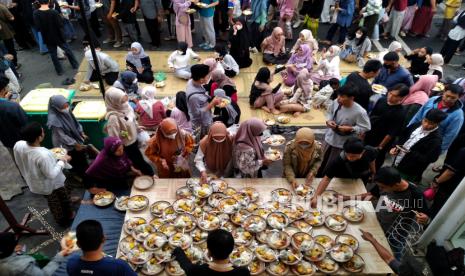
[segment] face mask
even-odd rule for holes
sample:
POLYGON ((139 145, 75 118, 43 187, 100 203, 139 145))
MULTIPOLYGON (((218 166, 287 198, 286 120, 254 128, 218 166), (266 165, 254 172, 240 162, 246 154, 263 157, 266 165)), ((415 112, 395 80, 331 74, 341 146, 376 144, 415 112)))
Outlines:
POLYGON ((219 140, 214 138, 213 137, 213 141, 217 143, 221 143, 225 141, 226 139, 226 137, 224 137, 224 138, 219 140))
POLYGON ((362 34, 357 34, 355 35, 357 39, 360 39, 362 36, 362 34))
POLYGON ((304 150, 309 148, 311 146, 308 144, 298 144, 300 148, 304 150))
POLYGON ((177 132, 170 135, 163 135, 167 138, 173 140, 176 138, 177 133, 177 132))
POLYGON ((383 64, 383 68, 384 66, 386 69, 390 69, 393 67, 391 65, 387 64, 383 64))
POLYGON ((183 51, 179 50, 177 50, 177 52, 178 54, 183 55, 185 53, 183 51))
POLYGON ((64 113, 68 113, 69 112, 69 108, 64 108, 66 109, 61 109, 60 112, 64 113))
POLYGON ((241 25, 236 25, 236 28, 238 31, 242 29, 244 27, 241 25))

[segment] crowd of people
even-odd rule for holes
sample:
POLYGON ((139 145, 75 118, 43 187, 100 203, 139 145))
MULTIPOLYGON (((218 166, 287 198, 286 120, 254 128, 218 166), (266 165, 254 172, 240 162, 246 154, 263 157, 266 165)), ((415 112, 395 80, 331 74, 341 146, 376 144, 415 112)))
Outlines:
MULTIPOLYGON (((52 96, 49 102, 47 123, 28 122, 26 114, 13 99, 18 63, 8 55, 4 60, 4 75, 0 74, 0 139, 13 157, 31 192, 44 196, 57 223, 66 227, 75 219, 69 189, 65 182, 69 171, 80 180, 92 195, 107 190, 128 189, 134 177, 144 175, 160 178, 192 178, 195 166, 204 182, 209 175, 227 178, 262 178, 275 160, 267 159, 262 141, 268 127, 261 119, 242 118, 234 78, 241 74, 240 70, 252 65, 251 54, 260 50, 267 65, 260 68, 250 86, 249 107, 273 114, 290 113, 296 117, 313 109, 322 109, 327 113, 326 130, 323 141, 318 141, 312 128, 301 127, 284 147, 282 174, 293 189, 312 184, 315 178, 320 178, 311 207, 317 207, 319 198, 333 178, 361 179, 371 189, 361 198, 374 201, 383 200, 391 209, 376 213, 382 228, 387 233, 399 216, 412 216, 419 224, 429 225, 465 175, 464 112, 464 79, 450 80, 445 78, 443 67, 460 47, 460 42, 465 36, 465 13, 458 11, 457 1, 446 1, 446 15, 439 36, 446 40, 440 54, 425 46, 403 55, 402 45, 396 41, 377 56, 368 56, 374 39, 411 35, 427 36, 437 5, 436 1, 379 0, 301 1, 231 1, 225 6, 219 1, 200 0, 207 5, 200 6, 200 31, 204 41, 200 48, 214 51, 215 57, 202 60, 192 48, 192 16, 186 11, 197 2, 177 0, 167 4, 163 1, 128 0, 103 3, 108 36, 104 43, 113 43, 116 48, 121 46, 124 32, 130 39, 125 68, 98 47, 96 61, 88 48, 84 51, 87 64, 86 85, 98 79, 97 64, 107 87, 105 94, 106 118, 104 146, 100 151, 90 144, 88 135, 73 114, 70 103, 64 96, 52 96), (172 104, 158 100, 151 61, 138 40, 136 14, 140 8, 154 46, 159 46, 162 18, 167 17, 169 40, 176 38, 179 43, 166 62, 174 76, 186 81, 185 91, 178 91, 172 104), (57 160, 42 144, 46 128, 50 130, 53 146, 65 149, 67 154, 57 160), (423 173, 441 157, 445 157, 443 165, 432 168, 437 174, 431 183, 423 183, 423 173), (321 14, 321 22, 333 22, 324 41, 318 42, 317 33, 321 14), (292 39, 292 28, 297 28, 305 24, 290 52, 286 48, 286 40, 292 39), (344 76, 339 72, 342 62, 355 64, 361 69, 344 76), (251 9, 252 15, 246 20, 241 10, 251 9), (282 83, 273 86, 274 76, 282 76, 282 83), (279 16, 277 27, 270 27, 277 12, 279 16), (334 46, 332 40, 338 29, 340 38, 334 46), (283 86, 290 87, 290 96, 283 92, 283 86), (401 65, 403 59, 410 63, 409 68, 401 65), (296 178, 304 178, 306 182, 298 184, 296 178), (216 34, 224 42, 216 44, 216 34), (444 82, 444 87, 438 89, 437 82, 444 82)), ((73 67, 79 66, 67 44, 72 37, 64 35, 67 17, 62 16, 65 10, 80 11, 77 5, 59 5, 60 11, 46 0, 40 0, 31 27, 51 56, 57 73, 63 72, 56 50, 61 48, 73 67)), ((116 271, 132 274, 126 264, 101 255, 104 234, 98 221, 84 221, 77 228, 77 238, 84 255, 67 261, 69 275, 80 275, 82 270, 111 274, 116 271)), ((231 275, 248 275, 248 271, 228 266, 227 257, 232 249, 231 235, 224 231, 213 231, 208 237, 208 249, 216 265, 196 266, 189 263, 181 250, 175 250, 174 254, 188 275, 212 275, 215 270, 231 275)), ((9 235, 0 237, 0 260, 0 271, 8 271, 16 244, 9 235)), ((99 37, 98 14, 88 1, 83 1, 86 8, 86 19, 75 15, 82 26, 86 20, 94 27, 91 36, 99 37)), ((69 252, 61 251, 51 264, 59 263, 69 252)), ((364 237, 380 250, 372 236, 364 232, 364 237)), ((391 267, 398 272, 398 263, 388 256, 391 267)), ((14 17, 6 10, 0 13, 14 22, 14 17)), ((3 39, 5 47, 10 51, 8 39, 3 39)), ((346 195, 339 194, 341 200, 351 199, 346 195)), ((37 273, 34 267, 28 267, 28 272, 37 273)), ((6 25, 0 20, 2 34, 6 25)))

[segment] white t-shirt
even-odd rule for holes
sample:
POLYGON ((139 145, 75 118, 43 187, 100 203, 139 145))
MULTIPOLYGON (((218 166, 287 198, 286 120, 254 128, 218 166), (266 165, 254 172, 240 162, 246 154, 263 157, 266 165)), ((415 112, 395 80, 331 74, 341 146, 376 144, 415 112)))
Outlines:
POLYGON ((57 161, 49 150, 43 147, 32 147, 28 145, 26 141, 21 140, 16 143, 13 149, 16 163, 31 192, 36 194, 47 195, 51 194, 53 190, 63 187, 66 178, 62 171, 65 164, 63 161, 57 161))

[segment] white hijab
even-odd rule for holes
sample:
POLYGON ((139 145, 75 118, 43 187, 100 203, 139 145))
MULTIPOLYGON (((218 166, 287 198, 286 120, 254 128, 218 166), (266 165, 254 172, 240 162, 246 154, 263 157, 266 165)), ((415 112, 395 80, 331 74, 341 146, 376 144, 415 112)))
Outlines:
POLYGON ((142 99, 138 102, 147 115, 152 119, 153 119, 153 106, 156 102, 155 96, 156 92, 156 88, 155 87, 150 85, 151 86, 146 86, 142 89, 141 94, 142 99))
POLYGON ((429 75, 433 74, 435 70, 439 71, 442 73, 443 73, 443 69, 444 61, 443 56, 440 54, 432 54, 431 57, 431 64, 429 65, 429 69, 427 73, 429 75))

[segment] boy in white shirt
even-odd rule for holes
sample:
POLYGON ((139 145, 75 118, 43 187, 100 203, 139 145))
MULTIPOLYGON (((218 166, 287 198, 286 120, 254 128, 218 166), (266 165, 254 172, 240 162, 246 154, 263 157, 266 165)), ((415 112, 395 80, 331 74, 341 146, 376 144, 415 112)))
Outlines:
POLYGON ((66 178, 62 171, 66 163, 71 160, 71 156, 65 155, 58 162, 51 151, 41 146, 41 142, 44 140, 45 134, 40 124, 36 122, 31 122, 24 127, 21 131, 22 140, 18 141, 13 148, 15 160, 19 169, 32 193, 44 195, 48 202, 49 208, 54 218, 59 225, 68 226, 74 217, 74 213, 71 207, 71 203, 69 193, 64 184, 66 178))

